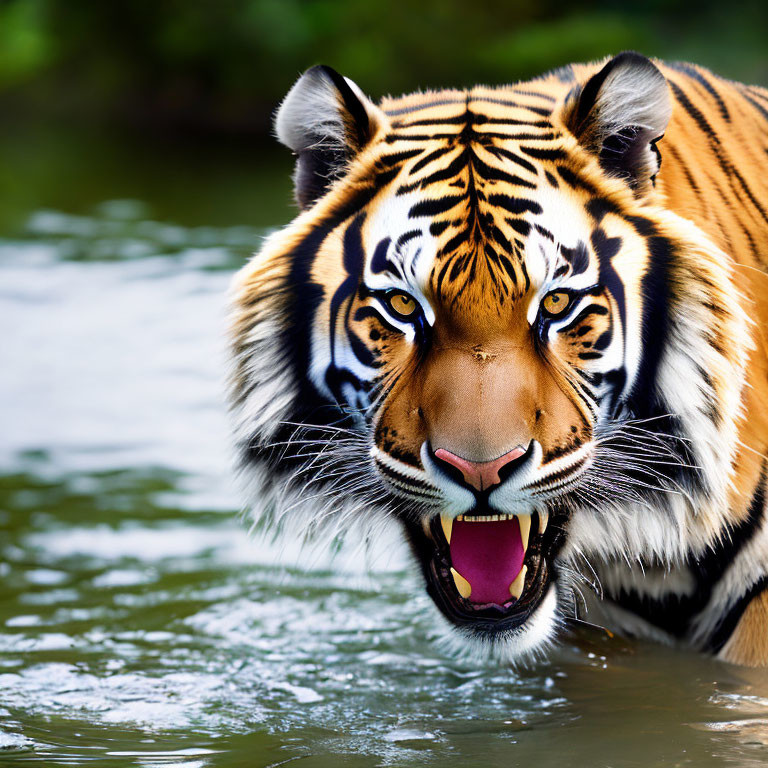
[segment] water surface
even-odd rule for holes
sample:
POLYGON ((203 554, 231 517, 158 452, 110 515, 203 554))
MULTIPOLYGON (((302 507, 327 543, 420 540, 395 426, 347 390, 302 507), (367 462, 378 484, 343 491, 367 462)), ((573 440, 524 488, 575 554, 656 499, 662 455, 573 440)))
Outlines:
POLYGON ((301 552, 292 539, 275 544, 249 538, 229 476, 226 422, 221 402, 223 303, 229 277, 264 235, 266 224, 290 217, 284 172, 267 172, 273 161, 254 162, 253 180, 235 154, 199 160, 216 174, 196 178, 193 154, 168 157, 165 148, 141 161, 128 150, 116 160, 105 149, 77 147, 54 167, 72 171, 78 157, 108 157, 105 168, 83 168, 88 180, 70 199, 58 174, 49 188, 26 134, 0 146, 28 186, 0 215, 0 360, 0 765, 181 766, 463 766, 758 766, 768 759, 768 673, 725 666, 700 656, 584 630, 543 664, 518 671, 457 661, 441 649, 430 606, 401 549, 384 540, 377 551, 346 550, 333 559, 323 547, 301 552), (142 180, 153 174, 165 182, 145 189, 142 180))

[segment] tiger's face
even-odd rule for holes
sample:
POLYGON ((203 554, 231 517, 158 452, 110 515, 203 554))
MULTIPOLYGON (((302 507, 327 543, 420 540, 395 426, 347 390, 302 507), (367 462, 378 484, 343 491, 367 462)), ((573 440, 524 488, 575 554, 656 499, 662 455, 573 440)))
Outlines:
MULTIPOLYGON (((471 632, 511 634, 528 624, 551 591, 568 512, 561 501, 577 489, 594 460, 595 432, 602 411, 609 415, 635 378, 640 339, 625 331, 640 318, 639 283, 648 245, 623 219, 609 220, 587 192, 588 184, 560 164, 539 162, 535 173, 521 167, 513 176, 484 145, 482 133, 467 137, 458 121, 454 136, 445 140, 444 151, 425 164, 419 154, 402 163, 390 184, 327 243, 327 258, 317 263, 316 281, 331 287, 320 302, 313 346, 326 351, 316 364, 316 384, 337 401, 357 409, 362 427, 369 429, 374 469, 398 500, 397 507, 436 604, 452 622, 471 632)), ((458 104, 452 115, 470 120, 484 104, 458 104)), ((370 148, 376 168, 398 142, 370 148)), ((524 160, 528 143, 511 138, 504 147, 524 160)), ((405 138, 414 129, 404 120, 397 131, 405 138)))
POLYGON ((598 523, 606 505, 629 504, 683 482, 691 493, 705 490, 691 460, 685 423, 667 416, 676 409, 659 392, 670 313, 669 269, 677 243, 649 201, 659 161, 655 145, 670 117, 665 80, 651 62, 636 55, 621 55, 582 85, 574 82, 558 99, 534 83, 498 92, 490 89, 422 95, 376 108, 353 84, 327 68, 311 69, 293 88, 277 116, 277 135, 297 153, 297 198, 305 210, 287 231, 276 234, 239 280, 233 387, 244 465, 260 466, 260 493, 289 488, 325 503, 315 519, 324 520, 335 506, 356 517, 385 514, 400 521, 436 606, 464 637, 481 637, 510 659, 536 650, 553 635, 559 618, 569 610, 567 557, 584 552, 626 556, 632 534, 598 523))

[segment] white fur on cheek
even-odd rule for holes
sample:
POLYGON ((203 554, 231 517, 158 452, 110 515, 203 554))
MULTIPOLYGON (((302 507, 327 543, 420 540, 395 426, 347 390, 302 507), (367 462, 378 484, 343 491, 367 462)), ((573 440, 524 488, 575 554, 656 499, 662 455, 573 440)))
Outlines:
POLYGON ((366 260, 365 283, 371 290, 385 290, 393 288, 400 288, 414 296, 421 306, 428 324, 433 325, 435 318, 434 310, 426 297, 427 289, 437 255, 437 239, 428 232, 428 220, 421 223, 422 230, 418 236, 409 240, 405 246, 398 250, 395 245, 402 234, 421 228, 417 220, 409 219, 409 212, 420 198, 414 194, 393 196, 385 200, 363 228, 368 252, 372 253, 381 242, 389 239, 388 257, 401 268, 404 279, 400 280, 389 272, 375 274, 371 269, 370 259, 366 260))

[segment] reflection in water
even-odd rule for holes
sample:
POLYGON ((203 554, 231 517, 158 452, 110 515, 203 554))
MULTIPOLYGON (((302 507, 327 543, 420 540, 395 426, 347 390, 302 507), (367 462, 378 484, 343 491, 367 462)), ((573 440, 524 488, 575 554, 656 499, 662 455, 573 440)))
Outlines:
POLYGON ((227 479, 226 423, 221 404, 223 298, 230 275, 262 233, 246 228, 184 228, 151 221, 139 203, 105 204, 93 218, 44 211, 32 216, 25 236, 0 242, 0 314, 8 331, 2 336, 0 530, 0 764, 139 766, 382 765, 679 765, 704 766, 764 764, 768 739, 768 676, 763 672, 728 668, 704 658, 588 632, 569 642, 548 662, 530 670, 475 668, 441 654, 430 606, 400 549, 382 541, 379 552, 346 551, 331 561, 323 547, 303 552, 289 539, 276 545, 249 540, 233 512, 238 504, 227 479))

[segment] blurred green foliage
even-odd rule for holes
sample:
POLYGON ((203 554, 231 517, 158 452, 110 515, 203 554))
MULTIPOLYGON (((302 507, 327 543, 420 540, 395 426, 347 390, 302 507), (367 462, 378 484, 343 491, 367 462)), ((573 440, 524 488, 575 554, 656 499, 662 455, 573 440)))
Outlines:
POLYGON ((570 61, 593 59, 628 48, 664 58, 694 60, 732 78, 768 83, 768 2, 756 0, 738 3, 709 0, 656 0, 635 4, 573 0, 424 0, 416 4, 405 0, 159 0, 0 0, 0 103, 22 111, 30 109, 189 128, 237 128, 267 133, 269 113, 301 71, 318 61, 329 64, 356 80, 373 97, 433 86, 460 86, 476 82, 501 83, 525 78, 570 61))

